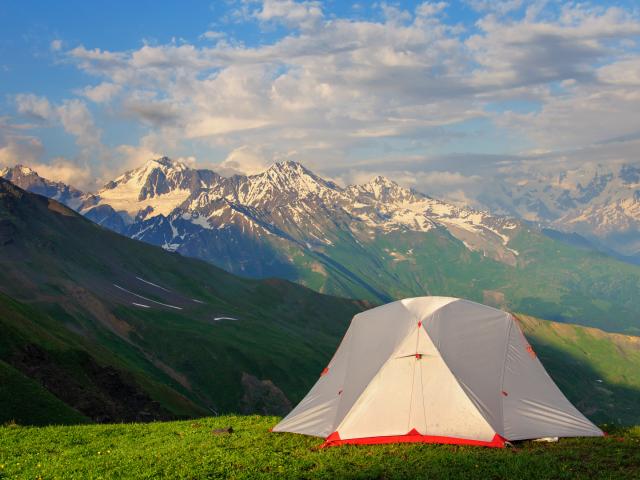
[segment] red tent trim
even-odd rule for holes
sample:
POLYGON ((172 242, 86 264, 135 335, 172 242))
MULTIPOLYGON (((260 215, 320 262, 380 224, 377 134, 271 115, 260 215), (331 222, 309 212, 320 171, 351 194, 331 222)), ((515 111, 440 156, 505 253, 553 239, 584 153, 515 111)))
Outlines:
POLYGON ((479 446, 498 448, 504 448, 505 444, 505 439, 496 433, 491 441, 485 441, 443 436, 423 435, 413 429, 405 435, 385 436, 348 439, 341 439, 338 432, 334 432, 326 438, 325 442, 319 447, 322 448, 350 444, 358 445, 359 444, 378 444, 401 443, 430 443, 479 446))

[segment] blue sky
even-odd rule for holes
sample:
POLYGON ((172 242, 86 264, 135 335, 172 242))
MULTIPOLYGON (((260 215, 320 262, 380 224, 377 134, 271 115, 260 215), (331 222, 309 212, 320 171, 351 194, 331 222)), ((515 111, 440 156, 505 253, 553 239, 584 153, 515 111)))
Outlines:
POLYGON ((227 173, 254 173, 276 160, 293 159, 346 184, 381 172, 428 189, 447 180, 452 188, 463 188, 466 182, 509 165, 535 161, 554 163, 632 161, 640 129, 640 58, 638 52, 640 17, 635 1, 592 2, 455 0, 447 2, 362 2, 269 0, 261 1, 177 2, 60 2, 9 1, 0 5, 0 164, 31 163, 47 175, 88 189, 154 156, 167 155, 227 173))

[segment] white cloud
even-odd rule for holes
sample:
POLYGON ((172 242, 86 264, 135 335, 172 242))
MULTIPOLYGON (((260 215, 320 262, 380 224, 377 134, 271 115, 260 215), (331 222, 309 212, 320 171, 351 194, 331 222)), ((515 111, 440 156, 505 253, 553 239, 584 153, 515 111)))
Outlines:
POLYGON ((261 8, 253 14, 259 20, 265 22, 275 21, 280 22, 287 26, 295 28, 309 29, 316 26, 323 16, 321 5, 319 1, 308 1, 298 2, 291 0, 264 0, 261 8))
POLYGON ((43 121, 47 121, 51 119, 54 112, 50 103, 45 97, 41 97, 31 94, 19 94, 15 96, 16 109, 19 113, 28 117, 43 121))
POLYGON ((35 163, 30 164, 31 168, 37 172, 42 177, 54 181, 58 181, 75 187, 82 190, 93 187, 95 179, 92 169, 86 164, 80 164, 61 157, 57 157, 52 159, 49 163, 35 163))
POLYGON ((83 101, 76 99, 64 100, 56 109, 59 120, 66 132, 74 136, 77 144, 81 149, 82 156, 87 160, 93 155, 99 154, 102 155, 103 146, 101 140, 101 131, 95 124, 92 115, 83 101))
POLYGON ((9 167, 19 164, 29 166, 45 178, 55 181, 60 181, 81 188, 89 188, 93 186, 94 173, 88 165, 76 162, 60 157, 44 161, 45 148, 38 138, 24 133, 25 128, 0 121, 0 167, 9 167))
POLYGON ((62 40, 58 39, 55 39, 51 41, 50 45, 50 49, 55 52, 62 50, 63 46, 63 44, 62 40))
POLYGON ((259 173, 267 169, 273 162, 271 155, 259 148, 248 146, 242 146, 230 152, 223 162, 215 166, 215 169, 219 174, 227 176, 235 174, 251 175, 259 173))
POLYGON ((564 93, 560 95, 547 95, 543 98, 541 110, 525 114, 512 112, 499 116, 496 121, 513 129, 518 129, 534 140, 538 148, 555 149, 577 148, 600 142, 623 140, 627 137, 640 134, 640 57, 634 57, 607 65, 595 71, 594 75, 599 81, 587 84, 567 81, 564 85, 564 93))
POLYGON ((116 84, 108 82, 104 82, 95 86, 85 87, 81 92, 82 95, 96 103, 105 103, 110 101, 121 91, 122 87, 116 84))
POLYGON ((0 133, 0 167, 12 166, 16 164, 21 164, 30 165, 34 164, 40 160, 44 152, 44 148, 41 142, 38 138, 27 136, 8 135, 0 133))
MULTIPOLYGON (((213 42, 148 44, 133 50, 115 51, 79 46, 66 52, 68 60, 97 80, 77 93, 91 100, 91 110, 123 116, 146 129, 137 145, 106 156, 100 130, 84 101, 73 99, 53 105, 44 98, 29 94, 16 97, 17 113, 42 122, 59 123, 76 138, 83 155, 109 158, 114 169, 130 162, 136 152, 191 155, 195 144, 199 159, 213 164, 225 157, 226 167, 250 170, 276 158, 294 158, 336 176, 386 155, 395 164, 443 152, 459 151, 457 166, 446 169, 468 176, 479 156, 473 154, 474 144, 485 142, 477 149, 497 152, 501 146, 488 145, 492 140, 507 138, 524 149, 573 150, 598 142, 633 136, 640 109, 636 93, 640 72, 636 42, 640 29, 637 13, 621 9, 572 3, 545 8, 543 2, 468 0, 480 13, 472 33, 449 18, 449 8, 446 2, 423 2, 412 11, 382 2, 383 20, 346 19, 325 14, 319 1, 267 0, 257 5, 253 2, 243 3, 237 21, 250 21, 267 30, 273 23, 290 31, 270 44, 245 45, 212 29, 200 36, 213 42), (221 155, 217 158, 203 158, 202 151, 210 147, 221 155)), ((498 162, 501 157, 484 156, 483 161, 498 162)), ((397 166, 396 172, 415 170, 397 166)))
POLYGON ((416 15, 424 17, 429 17, 434 16, 442 12, 449 5, 445 2, 430 2, 426 1, 419 5, 416 9, 416 15))
POLYGON ((219 40, 223 38, 227 35, 223 32, 209 30, 200 35, 201 40, 202 39, 211 40, 219 40))
POLYGON ((467 2, 471 7, 480 12, 490 12, 502 15, 512 11, 517 10, 523 6, 523 0, 467 0, 467 2))

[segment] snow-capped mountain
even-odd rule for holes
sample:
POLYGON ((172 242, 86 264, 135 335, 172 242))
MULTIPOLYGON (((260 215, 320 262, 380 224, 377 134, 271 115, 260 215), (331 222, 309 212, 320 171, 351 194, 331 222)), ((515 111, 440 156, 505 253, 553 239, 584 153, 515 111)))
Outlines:
POLYGON ((87 215, 97 207, 108 205, 121 217, 130 236, 178 251, 189 248, 188 244, 208 231, 208 237, 226 236, 220 230, 231 229, 256 238, 273 236, 307 249, 319 248, 336 243, 344 233, 359 241, 375 232, 406 231, 425 232, 437 228, 444 228, 470 248, 513 264, 516 252, 506 247, 510 231, 518 226, 515 222, 483 212, 457 207, 405 188, 383 177, 377 177, 367 184, 344 188, 323 179, 296 162, 277 163, 259 175, 225 178, 207 170, 191 169, 181 163, 165 158, 151 161, 140 168, 126 173, 108 184, 79 209, 87 215))
POLYGON ((501 214, 516 216, 543 224, 564 232, 576 232, 604 247, 623 255, 640 257, 640 165, 623 164, 614 166, 586 165, 576 169, 543 171, 538 169, 529 169, 508 173, 494 188, 480 195, 479 200, 484 207, 501 214))
MULTIPOLYGON (((444 235, 459 241, 463 249, 511 265, 517 262, 518 252, 507 244, 521 224, 505 217, 493 216, 481 211, 458 207, 403 187, 385 177, 376 177, 366 184, 341 187, 316 175, 298 163, 290 161, 275 164, 259 175, 223 177, 209 170, 193 169, 180 162, 161 157, 123 174, 95 193, 74 195, 71 201, 58 194, 59 199, 95 222, 132 238, 161 246, 166 249, 201 258, 234 272, 252 276, 281 276, 299 280, 301 268, 311 272, 321 284, 318 289, 325 289, 324 283, 330 276, 328 270, 342 268, 335 256, 347 251, 367 258, 367 262, 389 261, 393 266, 412 254, 386 243, 390 235, 410 236, 430 233, 437 236, 444 235)), ((32 183, 18 185, 30 190, 32 183)))
MULTIPOLYGON (((163 157, 121 175, 94 193, 70 195, 68 203, 91 220, 125 235, 188 256, 199 258, 232 272, 252 277, 279 277, 295 281, 321 292, 378 302, 424 294, 460 296, 519 311, 528 311, 549 317, 593 322, 608 315, 604 305, 616 304, 627 317, 635 309, 636 268, 588 250, 579 250, 544 235, 538 228, 527 223, 438 200, 379 176, 364 184, 343 187, 324 179, 295 162, 277 163, 258 175, 223 177, 211 171, 195 169, 163 157), (602 304, 575 302, 575 298, 607 298, 602 304)), ((65 201, 63 185, 47 192, 65 201)), ((25 187, 52 183, 31 178, 25 187)), ((583 194, 599 190, 585 185, 583 194)), ((634 174, 627 172, 627 183, 634 174)))
POLYGON ((17 165, 12 167, 8 167, 0 170, 0 176, 8 180, 24 189, 56 200, 69 206, 71 208, 78 209, 83 200, 83 193, 72 187, 60 182, 53 182, 41 177, 33 170, 27 166, 17 165))

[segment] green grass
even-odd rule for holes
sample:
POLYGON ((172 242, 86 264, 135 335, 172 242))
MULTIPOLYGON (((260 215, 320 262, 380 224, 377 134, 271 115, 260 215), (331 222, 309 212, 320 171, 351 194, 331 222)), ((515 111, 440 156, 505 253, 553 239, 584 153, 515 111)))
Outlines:
POLYGON ((640 477, 640 428, 617 429, 607 438, 562 439, 556 444, 525 442, 517 444, 515 448, 496 449, 442 445, 407 444, 370 446, 344 446, 318 450, 321 439, 292 434, 270 433, 268 429, 277 423, 278 417, 228 416, 166 423, 105 425, 61 427, 30 427, 10 426, 0 427, 0 478, 88 479, 93 478, 321 478, 399 478, 558 479, 591 478, 630 479, 640 477), (216 435, 211 430, 233 426, 233 433, 216 435))
POLYGON ((22 424, 46 425, 51 423, 62 424, 89 423, 89 419, 72 408, 53 395, 37 382, 31 379, 4 362, 0 360, 0 405, 2 409, 1 419, 11 419, 22 424))
MULTIPOLYGON (((241 379, 247 375, 272 384, 294 404, 306 393, 336 347, 352 316, 363 309, 362 302, 326 296, 290 282, 274 279, 260 281, 237 277, 206 263, 167 252, 159 248, 115 234, 58 205, 42 197, 22 192, 9 184, 0 182, 0 332, 0 359, 45 386, 59 398, 94 420, 133 421, 149 413, 154 400, 163 409, 151 408, 155 419, 182 418, 217 413, 281 413, 290 407, 288 401, 262 402, 269 392, 241 379), (180 302, 182 311, 153 305, 145 310, 131 304, 138 298, 124 295, 114 284, 169 304, 180 302), (132 390, 150 397, 148 401, 128 402, 132 390), (240 320, 213 322, 214 317, 223 314, 240 320), (162 291, 136 279, 141 277, 166 288, 162 291), (114 388, 114 381, 129 388, 114 388), (258 408, 267 404, 275 408, 258 408)), ((10 396, 5 401, 12 409, 0 407, 0 423, 13 418, 8 415, 18 401, 10 396)))

